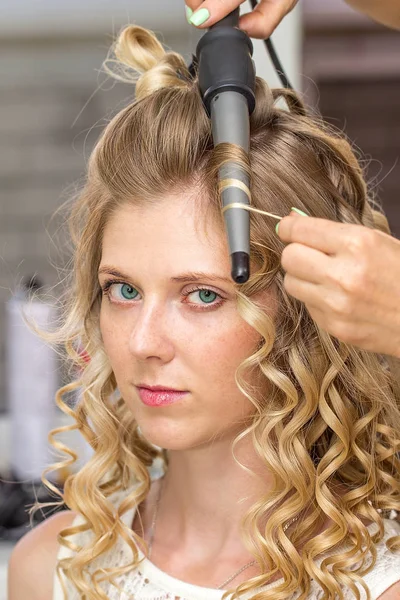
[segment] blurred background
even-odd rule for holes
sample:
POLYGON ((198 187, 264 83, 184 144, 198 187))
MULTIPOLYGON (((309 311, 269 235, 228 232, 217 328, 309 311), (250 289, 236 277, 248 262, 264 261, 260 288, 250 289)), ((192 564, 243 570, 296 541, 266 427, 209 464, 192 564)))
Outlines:
MULTIPOLYGON (((183 0, 67 0, 3 0, 0 26, 0 479, 0 600, 6 599, 6 562, 13 545, 30 528, 25 506, 31 505, 36 495, 45 494, 40 488, 40 471, 55 458, 46 440, 50 428, 70 422, 55 404, 54 392, 65 380, 63 366, 53 351, 47 350, 30 334, 17 315, 19 306, 24 303, 24 287, 31 280, 31 287, 43 285, 56 299, 61 287, 52 287, 61 279, 56 266, 65 266, 70 256, 60 218, 51 218, 55 210, 80 187, 93 144, 109 119, 133 98, 133 87, 110 80, 100 69, 114 37, 122 25, 134 23, 154 30, 163 43, 182 54, 189 64, 197 43, 203 33, 186 23, 183 0)), ((400 238, 400 167, 398 163, 400 128, 400 33, 377 24, 355 12, 341 0, 300 0, 296 10, 282 22, 272 37, 283 65, 294 87, 303 92, 306 102, 319 110, 328 121, 343 129, 365 157, 368 175, 389 219, 393 235, 400 238)), ((254 56, 258 73, 274 87, 280 85, 262 41, 256 40, 254 56)), ((78 436, 72 433, 60 438, 80 451, 84 460, 86 451, 78 436)), ((52 307, 39 302, 36 316, 45 322, 52 317, 52 307)), ((249 3, 241 6, 241 13, 250 11, 249 3)))

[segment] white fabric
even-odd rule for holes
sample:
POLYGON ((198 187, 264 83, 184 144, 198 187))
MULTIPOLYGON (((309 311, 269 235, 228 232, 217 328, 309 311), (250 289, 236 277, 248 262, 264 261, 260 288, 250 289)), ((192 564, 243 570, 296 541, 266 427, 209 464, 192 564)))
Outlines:
MULTIPOLYGON (((10 446, 9 450, 10 464, 13 474, 21 480, 40 480, 44 468, 54 463, 54 450, 48 439, 48 432, 55 427, 56 416, 54 398, 59 385, 59 359, 54 349, 40 338, 27 326, 23 318, 23 312, 43 329, 48 331, 56 320, 57 312, 53 306, 40 301, 28 301, 13 296, 6 304, 6 366, 7 400, 10 412, 10 446)), ((49 479, 54 478, 49 473, 49 479)))
MULTIPOLYGON (((143 555, 139 549, 139 554, 143 561, 140 566, 126 574, 115 578, 116 583, 123 589, 123 593, 119 592, 117 588, 106 582, 99 584, 110 600, 195 600, 220 600, 224 591, 190 584, 177 579, 160 570, 143 555)), ((385 541, 395 535, 400 535, 400 524, 390 519, 383 519, 385 528, 385 535, 383 540, 376 545, 377 555, 377 561, 373 570, 363 578, 371 593, 371 600, 376 600, 383 592, 400 579, 400 552, 392 553, 386 548, 385 541)), ((129 547, 123 539, 119 538, 112 550, 93 561, 90 567, 91 572, 100 567, 107 568, 128 564, 132 559, 132 553, 129 547)), ((79 544, 87 543, 93 533, 89 531, 69 536, 68 539, 79 544)), ((310 593, 307 600, 317 600, 322 597, 323 593, 319 585, 312 580, 310 593)), ((62 589, 56 573, 54 573, 54 585, 53 600, 64 600, 62 589)), ((122 520, 130 528, 132 524, 135 510, 133 507, 123 515, 122 520)), ((68 600, 80 600, 79 594, 73 590, 68 581, 64 578, 68 591, 68 600)), ((73 555, 73 552, 63 546, 59 548, 58 559, 73 555)), ((130 492, 126 491, 115 495, 115 506, 130 492)), ((283 581, 280 579, 259 589, 259 591, 271 589, 283 581)), ((354 600, 354 594, 348 589, 344 589, 344 600, 354 600)), ((356 582, 361 595, 361 600, 366 600, 365 590, 356 582)), ((73 525, 84 523, 84 518, 79 515, 74 520, 73 525)), ((372 535, 377 529, 374 523, 367 527, 372 535)), ((248 600, 252 597, 249 593, 242 596, 243 600, 248 600)), ((327 553, 317 559, 318 564, 329 554, 327 553)), ((297 592, 292 596, 292 600, 296 600, 301 593, 297 592)))

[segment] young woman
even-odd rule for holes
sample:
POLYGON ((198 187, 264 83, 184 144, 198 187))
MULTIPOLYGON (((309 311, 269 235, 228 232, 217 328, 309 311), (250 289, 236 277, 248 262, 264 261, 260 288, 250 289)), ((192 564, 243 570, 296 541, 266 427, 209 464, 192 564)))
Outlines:
MULTIPOLYGON (((85 368, 79 381, 59 389, 56 403, 76 420, 76 426, 94 450, 91 458, 81 470, 67 479, 62 500, 70 508, 42 523, 20 541, 10 562, 11 600, 24 597, 21 590, 42 599, 216 600, 224 597, 260 600, 359 598, 390 600, 399 595, 400 567, 400 525, 396 511, 400 509, 400 389, 395 360, 346 345, 317 327, 302 303, 285 293, 280 258, 284 245, 276 234, 274 215, 287 215, 293 206, 313 216, 390 232, 384 215, 373 207, 360 167, 347 141, 307 114, 294 92, 271 89, 258 77, 249 156, 226 144, 213 150, 210 123, 203 108, 197 85, 179 54, 165 51, 152 32, 133 25, 123 30, 114 49, 125 79, 136 80, 136 100, 119 113, 106 128, 90 158, 87 182, 69 217, 75 247, 74 264, 64 322, 50 340, 64 343, 71 360, 85 368), (252 206, 261 212, 251 211, 251 278, 243 285, 235 284, 230 277, 230 260, 217 183, 218 167, 229 157, 241 162, 250 174, 252 206), (83 388, 82 399, 74 410, 64 404, 61 396, 75 386, 83 388), (85 364, 76 349, 81 341, 91 360, 85 364), (275 105, 283 97, 289 110, 275 105)), ((65 450, 74 460, 77 455, 54 439, 54 446, 65 450)), ((346 273, 329 272, 325 277, 346 279, 346 273)))

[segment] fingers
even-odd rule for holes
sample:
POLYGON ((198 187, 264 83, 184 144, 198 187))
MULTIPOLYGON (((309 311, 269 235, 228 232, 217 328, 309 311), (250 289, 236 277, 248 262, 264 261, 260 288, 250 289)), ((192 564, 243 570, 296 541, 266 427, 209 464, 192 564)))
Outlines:
POLYGON ((317 284, 330 284, 329 278, 332 274, 334 270, 334 259, 319 251, 301 244, 296 243, 292 243, 284 248, 281 257, 281 264, 284 270, 292 276, 299 280, 306 282, 317 284))
POLYGON ((194 12, 189 22, 193 25, 201 29, 208 28, 230 13, 246 0, 205 0, 204 2, 197 0, 185 0, 186 5, 194 12))
MULTIPOLYGON (((297 0, 261 0, 253 11, 241 16, 239 20, 239 25, 240 29, 245 30, 248 35, 253 38, 262 39, 268 38, 281 21, 294 7, 297 3, 297 0)), ((193 13, 188 20, 193 25, 201 29, 207 28, 219 21, 239 6, 245 2, 245 0, 206 0, 203 2, 200 0, 186 0, 186 4, 193 13)))
POLYGON ((204 2, 201 0, 185 0, 185 5, 192 9, 192 11, 194 11, 204 2))
POLYGON ((275 2, 270 0, 262 0, 253 11, 241 16, 239 20, 239 27, 247 33, 251 37, 257 39, 264 39, 269 38, 275 29, 286 15, 292 10, 297 3, 297 0, 275 2))
POLYGON ((348 224, 312 217, 301 217, 289 215, 283 218, 279 224, 278 233, 281 240, 285 242, 297 242, 316 249, 329 255, 335 255, 341 250, 345 249, 352 246, 355 239, 364 227, 353 224, 348 224))

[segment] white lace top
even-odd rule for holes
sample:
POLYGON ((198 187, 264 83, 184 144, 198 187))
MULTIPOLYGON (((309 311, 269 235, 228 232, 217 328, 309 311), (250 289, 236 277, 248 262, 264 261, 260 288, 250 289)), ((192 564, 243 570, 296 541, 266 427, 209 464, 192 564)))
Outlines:
MULTIPOLYGON (((221 590, 194 585, 177 579, 159 569, 139 551, 139 556, 144 559, 140 566, 126 574, 115 578, 116 583, 123 589, 122 595, 114 585, 105 582, 99 584, 110 600, 220 600, 225 590, 221 590)), ((384 539, 376 545, 377 555, 377 561, 373 570, 363 578, 371 593, 371 600, 376 600, 383 592, 400 579, 400 551, 395 554, 388 551, 385 545, 386 539, 395 535, 400 535, 400 524, 390 519, 384 519, 385 531, 384 539)), ((132 552, 125 541, 120 536, 114 547, 109 552, 102 555, 91 563, 90 570, 101 567, 122 566, 132 561, 132 552)), ((317 600, 323 596, 322 588, 312 579, 310 593, 306 600, 317 600)), ((70 535, 67 539, 80 544, 87 543, 92 535, 91 531, 70 535)), ((63 592, 56 571, 54 577, 53 600, 64 600, 63 592)), ((68 593, 67 600, 80 600, 80 597, 68 580, 62 574, 68 593)), ((133 507, 122 516, 123 521, 130 529, 133 521, 135 509, 133 507)), ((57 555, 58 559, 74 555, 73 551, 61 546, 57 555)), ((117 505, 131 490, 115 494, 113 501, 117 505)), ((259 588, 259 591, 267 590, 284 581, 281 579, 259 588)), ((344 600, 354 600, 354 594, 348 589, 344 589, 344 600)), ((83 516, 79 515, 73 520, 73 526, 85 523, 83 516)), ((364 589, 357 583, 362 600, 367 599, 364 589)), ((378 529, 373 523, 367 527, 372 535, 378 529)), ((248 593, 241 596, 244 600, 248 600, 253 596, 248 593)), ((315 560, 319 563, 329 554, 326 553, 315 560)), ((300 594, 296 592, 290 600, 296 600, 300 594)))

